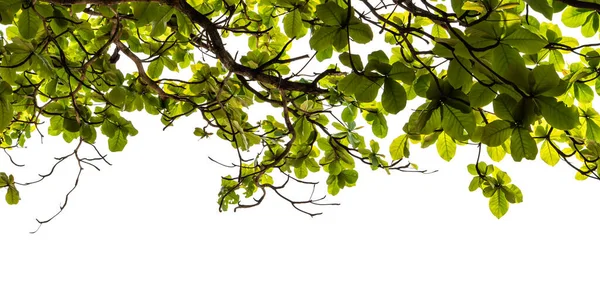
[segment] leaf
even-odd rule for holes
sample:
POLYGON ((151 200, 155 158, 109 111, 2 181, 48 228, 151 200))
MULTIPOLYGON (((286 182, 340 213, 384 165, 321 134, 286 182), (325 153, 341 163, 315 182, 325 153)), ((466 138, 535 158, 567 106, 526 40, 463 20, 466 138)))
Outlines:
POLYGON ((535 141, 531 136, 529 131, 525 129, 521 128, 514 128, 512 132, 511 139, 511 154, 514 161, 519 162, 524 158, 528 160, 533 160, 536 158, 538 150, 535 141))
POLYGON ((316 14, 319 19, 328 25, 337 26, 341 26, 346 21, 347 15, 346 10, 341 7, 333 1, 330 1, 323 4, 316 6, 316 14))
POLYGON ((517 186, 513 184, 508 184, 510 185, 503 186, 501 187, 502 193, 503 191, 506 198, 509 203, 519 203, 523 201, 523 196, 521 191, 517 186))
POLYGON ((154 15, 151 15, 152 19, 152 25, 153 23, 152 29, 150 35, 152 37, 156 37, 160 36, 166 32, 166 23, 170 20, 172 16, 175 11, 173 7, 171 7, 164 5, 159 5, 156 10, 154 15))
POLYGON ((112 104, 119 108, 123 106, 126 99, 127 91, 123 86, 118 86, 114 88, 106 95, 106 99, 112 104))
POLYGON ((486 149, 488 155, 493 161, 498 162, 502 161, 506 154, 506 152, 502 146, 493 147, 487 146, 486 149))
POLYGON ((310 136, 314 129, 312 123, 309 121, 303 116, 302 116, 294 123, 294 127, 298 140, 301 142, 306 142, 310 137, 310 136))
POLYGON ((489 208, 493 215, 497 217, 499 219, 506 214, 509 208, 509 203, 506 198, 504 194, 504 193, 499 190, 495 190, 494 194, 490 197, 489 202, 489 208))
POLYGON ((405 83, 410 84, 414 81, 415 77, 415 70, 412 69, 408 67, 399 61, 392 64, 392 68, 388 75, 388 77, 389 77, 395 80, 400 80, 405 83))
POLYGON ((340 28, 334 27, 320 27, 312 36, 309 42, 311 48, 317 51, 322 51, 330 48, 333 44, 333 40, 339 29, 340 28))
POLYGON ((600 142, 600 121, 591 119, 585 119, 586 123, 585 122, 586 128, 586 138, 593 141, 598 142, 600 142))
POLYGON ((559 85, 560 79, 553 65, 539 65, 532 70, 530 74, 530 80, 532 77, 534 83, 531 91, 532 95, 541 95, 554 88, 559 85))
POLYGON ((516 100, 510 96, 506 94, 500 94, 493 102, 494 114, 499 118, 509 121, 514 122, 515 118, 513 113, 514 109, 517 104, 516 100))
POLYGON ((387 136, 388 130, 387 122, 384 116, 380 113, 378 113, 377 118, 373 120, 372 127, 372 131, 375 136, 379 138, 384 138, 387 136))
POLYGON ((557 50, 550 50, 549 55, 549 63, 554 65, 556 71, 561 71, 564 69, 565 63, 564 58, 561 52, 557 50))
POLYGON ((573 93, 575 98, 581 103, 590 103, 594 100, 594 95, 593 91, 590 86, 584 83, 576 82, 573 85, 573 93))
POLYGON ((441 158, 449 162, 455 155, 456 151, 456 144, 452 138, 444 132, 442 132, 442 133, 438 138, 436 145, 437 151, 441 158))
POLYGON ((557 101, 556 98, 550 97, 541 96, 534 99, 534 100, 539 107, 543 116, 549 124, 558 129, 565 130, 569 130, 576 127, 579 123, 579 116, 577 108, 573 106, 569 107, 562 101, 557 101))
POLYGON ((159 78, 161 75, 163 71, 164 66, 164 62, 162 57, 159 57, 152 61, 148 67, 147 73, 150 78, 155 79, 159 78))
POLYGON ((594 13, 595 14, 590 14, 587 18, 586 22, 584 24, 581 28, 581 32, 584 37, 588 37, 588 38, 593 36, 597 33, 599 26, 599 22, 598 15, 594 13))
POLYGON ((512 132, 512 126, 509 122, 502 120, 495 120, 488 124, 484 128, 483 133, 481 141, 485 144, 491 147, 496 147, 501 145, 511 136, 512 132))
POLYGON ((382 96, 382 106, 387 112, 392 114, 396 114, 402 110, 406 107, 407 101, 406 93, 403 87, 399 83, 392 79, 386 78, 384 82, 384 90, 382 96))
POLYGON ((284 31, 286 35, 290 38, 295 38, 297 39, 302 37, 307 34, 307 29, 304 25, 302 19, 302 15, 298 8, 288 13, 283 19, 284 31))
POLYGON ((589 14, 594 13, 592 10, 580 8, 577 8, 570 6, 563 11, 561 19, 563 24, 568 27, 572 28, 576 28, 582 26, 585 22, 589 14))
POLYGON ((356 183, 359 176, 358 172, 355 170, 345 170, 341 172, 338 177, 341 176, 343 176, 345 181, 347 184, 345 185, 353 185, 356 183))
POLYGON ((348 52, 344 52, 339 55, 339 59, 342 64, 350 68, 353 68, 361 72, 364 68, 360 55, 354 54, 349 54, 348 52))
POLYGON ((131 3, 133 10, 134 17, 137 21, 135 23, 137 27, 142 27, 148 24, 152 21, 153 16, 155 16, 158 5, 157 3, 139 2, 131 3))
POLYGON ((519 86, 524 88, 528 83, 528 72, 523 59, 517 50, 505 44, 502 44, 493 49, 492 54, 492 69, 505 78, 518 84, 519 86))
POLYGON ((460 58, 462 59, 453 59, 451 60, 448 68, 447 79, 450 84, 455 88, 458 89, 467 85, 471 84, 473 78, 470 73, 471 67, 471 62, 467 60, 460 58))
POLYGON ((345 49, 348 45, 348 35, 347 30, 343 29, 337 29, 334 35, 333 36, 332 44, 334 48, 338 51, 341 51, 345 49))
POLYGON ((353 24, 348 27, 348 29, 350 36, 354 42, 361 44, 365 44, 370 42, 373 38, 373 34, 372 30, 370 26, 364 23, 356 23, 358 24, 353 24))
POLYGON ((542 144, 540 151, 540 156, 542 160, 546 163, 551 166, 555 166, 559 161, 560 157, 558 153, 552 146, 549 140, 546 139, 542 144))
POLYGON ((7 82, 3 81, 0 84, 0 89, 9 89, 4 91, 0 91, 0 133, 4 132, 10 125, 13 118, 13 108, 11 103, 8 97, 11 97, 6 93, 9 92, 12 96, 12 90, 10 86, 7 82))
POLYGON ((486 12, 487 9, 486 8, 482 3, 478 2, 469 1, 465 1, 462 6, 461 9, 466 11, 469 10, 476 11, 482 14, 486 12))
POLYGON ((374 101, 378 94, 379 90, 381 86, 381 78, 378 78, 376 82, 367 77, 363 75, 359 75, 352 72, 339 82, 338 86, 341 91, 348 95, 354 95, 359 102, 367 103, 374 101))
POLYGON ((442 117, 442 126, 445 132, 453 138, 460 141, 464 140, 468 137, 464 133, 465 129, 468 135, 474 132, 476 123, 475 124, 475 119, 472 113, 464 113, 459 110, 444 104, 443 108, 442 117))
MULTIPOLYGON (((503 39, 502 43, 510 45, 517 49, 521 52, 528 54, 536 54, 548 44, 546 40, 534 33, 524 28, 519 27, 511 34, 503 39)), ((539 0, 542 2, 546 0, 539 0)))
POLYGON ((19 203, 20 199, 19 193, 18 191, 14 186, 10 185, 9 184, 5 198, 7 203, 10 205, 14 205, 19 203))
POLYGON ((127 143, 127 133, 118 127, 115 131, 113 136, 108 139, 109 150, 112 152, 119 152, 123 150, 127 143))
POLYGON ((403 158, 408 156, 408 135, 404 134, 394 139, 390 145, 389 149, 391 156, 392 160, 399 160, 403 158))
POLYGON ((550 6, 546 0, 524 0, 532 9, 540 13, 545 16, 548 20, 552 20, 552 16, 554 12, 554 9, 550 6))
POLYGON ((17 25, 19 32, 23 38, 28 39, 33 39, 37 34, 37 33, 42 26, 42 19, 37 15, 33 9, 29 8, 21 11, 21 13, 17 21, 17 25))
POLYGON ((470 92, 468 94, 469 99, 471 107, 476 108, 482 107, 487 105, 492 102, 496 95, 495 91, 485 86, 478 82, 476 82, 471 88, 470 92))
POLYGON ((468 188, 470 192, 472 192, 478 189, 480 186, 481 181, 480 177, 476 176, 474 177, 473 177, 470 183, 468 188))

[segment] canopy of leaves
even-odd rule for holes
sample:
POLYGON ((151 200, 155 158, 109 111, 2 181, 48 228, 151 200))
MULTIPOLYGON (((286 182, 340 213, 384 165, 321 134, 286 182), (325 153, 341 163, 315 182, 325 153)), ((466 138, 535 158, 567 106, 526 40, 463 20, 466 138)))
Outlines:
MULTIPOLYGON (((237 154, 232 173, 223 177, 217 200, 219 209, 256 207, 269 193, 282 198, 300 211, 314 216, 304 206, 328 204, 314 197, 298 201, 285 196, 284 187, 289 183, 317 184, 304 180, 310 173, 325 172, 328 193, 334 195, 358 182, 357 162, 386 171, 421 171, 407 161, 416 144, 423 148, 435 145, 440 157, 451 162, 459 146, 478 150, 467 170, 474 176, 468 190, 480 189, 488 199, 491 213, 499 218, 524 197, 505 172, 479 160, 484 147, 492 160, 542 160, 552 166, 562 160, 574 169, 577 179, 598 178, 597 166, 600 155, 600 116, 592 105, 596 91, 600 91, 600 47, 595 39, 599 26, 597 1, 533 0, 370 1, 366 0, 158 0, 154 1, 78 0, 0 0, 0 21, 3 27, 0 43, 0 146, 6 150, 25 147, 32 133, 46 130, 38 126, 45 121, 49 134, 77 144, 72 153, 58 159, 57 165, 72 157, 81 168, 105 159, 99 151, 97 159, 78 156, 81 148, 95 148, 98 135, 107 136, 109 151, 123 151, 137 130, 123 112, 142 111, 158 116, 167 128, 180 118, 196 113, 204 119, 193 133, 201 138, 215 137, 229 142, 237 154), (388 133, 388 120, 391 114, 410 113, 401 133, 388 133), (224 38, 247 39, 244 51, 227 45, 224 38), (567 36, 562 33, 558 22, 581 31, 581 35, 567 36), (165 78, 165 73, 189 71, 191 78, 165 78), (290 55, 292 46, 305 46, 306 55, 290 55), (136 65, 134 70, 124 71, 120 63, 125 59, 136 65), (270 114, 253 110, 258 103, 270 106, 270 114), (388 148, 379 146, 387 136, 392 141, 388 148), (317 73, 308 68, 326 68, 317 73)), ((0 172, 0 187, 6 187, 6 202, 16 204, 21 200, 12 176, 0 172)))

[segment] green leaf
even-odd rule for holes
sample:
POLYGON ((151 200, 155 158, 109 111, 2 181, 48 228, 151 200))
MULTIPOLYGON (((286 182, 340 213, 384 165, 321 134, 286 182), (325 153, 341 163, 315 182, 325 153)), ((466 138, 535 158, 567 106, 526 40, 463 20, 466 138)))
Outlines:
POLYGON ((307 34, 307 29, 304 25, 302 19, 302 15, 298 8, 288 13, 283 19, 284 31, 286 35, 290 38, 295 38, 297 39, 302 37, 307 34))
POLYGON ((388 73, 388 77, 393 79, 402 81, 404 83, 410 84, 414 81, 415 77, 415 70, 412 69, 408 67, 399 61, 392 64, 392 68, 389 74, 388 73))
POLYGON ((557 71, 562 71, 565 65, 565 63, 563 55, 560 51, 556 50, 550 50, 549 55, 549 63, 553 65, 557 71))
POLYGON ((345 170, 341 172, 338 177, 341 176, 343 176, 345 181, 347 184, 345 185, 353 185, 356 183, 359 176, 358 172, 355 170, 345 170))
POLYGON ((597 33, 599 26, 599 22, 598 15, 594 13, 595 14, 590 14, 587 18, 586 22, 584 24, 581 28, 581 32, 584 37, 588 37, 588 38, 593 36, 597 33))
POLYGON ((367 77, 363 75, 359 75, 352 72, 339 82, 338 87, 344 94, 349 95, 354 95, 359 102, 366 103, 374 101, 376 98, 380 89, 382 80, 381 78, 376 78, 376 82, 367 77))
POLYGON ((334 48, 337 51, 341 51, 348 46, 348 34, 346 30, 344 29, 338 29, 333 36, 332 44, 334 48))
POLYGON ((487 146, 486 149, 488 155, 493 161, 498 162, 502 161, 506 154, 506 152, 502 146, 493 147, 487 146))
POLYGON ((517 50, 505 44, 501 44, 493 49, 492 53, 492 69, 505 78, 517 84, 521 87, 528 85, 528 70, 525 66, 524 60, 517 50))
POLYGON ((508 202, 513 203, 519 203, 523 201, 523 196, 521 190, 516 186, 512 184, 508 184, 510 185, 502 186, 501 189, 503 193, 504 191, 504 194, 508 202))
POLYGON ((346 22, 347 14, 346 10, 342 8, 337 4, 333 1, 329 1, 316 7, 316 13, 317 17, 327 25, 338 26, 342 26, 346 22))
POLYGON ((485 144, 491 147, 496 147, 501 145, 511 136, 512 132, 512 126, 509 122, 502 120, 495 120, 488 124, 484 128, 483 133, 481 141, 485 144))
POLYGON ((151 16, 153 21, 152 22, 153 26, 151 31, 150 36, 155 37, 160 36, 166 32, 166 23, 170 20, 172 16, 175 11, 173 7, 170 7, 165 5, 161 5, 157 7, 154 15, 151 16))
POLYGON ((358 112, 358 109, 354 106, 351 104, 350 103, 342 112, 342 119, 343 121, 348 123, 355 120, 357 116, 358 112))
POLYGON ((594 95, 593 91, 590 86, 584 83, 576 82, 573 85, 573 93, 575 98, 581 103, 590 103, 594 100, 594 95))
MULTIPOLYGON (((546 40, 534 33, 524 28, 519 27, 511 34, 503 39, 502 43, 510 45, 516 48, 521 52, 528 54, 536 54, 548 44, 546 40)), ((545 0, 540 0, 541 3, 545 0)))
POLYGON ((364 68, 360 55, 354 54, 349 54, 348 52, 344 52, 339 55, 339 59, 342 64, 350 68, 353 68, 361 72, 364 68))
POLYGON ((576 127, 579 123, 579 116, 577 108, 573 106, 569 107, 562 101, 557 101, 556 98, 551 97, 539 96, 534 100, 539 107, 543 116, 549 124, 558 129, 565 130, 569 130, 576 127))
POLYGON ((300 142, 305 142, 309 139, 311 134, 314 130, 312 123, 309 121, 303 116, 302 116, 294 123, 294 127, 297 137, 300 142))
POLYGON ((448 68, 447 79, 451 86, 457 89, 464 87, 471 84, 473 78, 470 73, 471 67, 471 63, 469 60, 463 59, 459 57, 461 59, 453 59, 451 60, 448 68))
POLYGON ((474 116, 470 113, 464 113, 459 110, 445 104, 443 105, 442 120, 442 126, 445 132, 453 138, 460 141, 466 140, 468 136, 464 134, 465 129, 468 135, 474 132, 476 124, 474 116))
POLYGON ((133 10, 134 17, 137 21, 135 23, 137 27, 142 27, 148 24, 152 21, 153 16, 155 16, 158 7, 158 3, 139 2, 131 3, 133 10))
POLYGON ((476 176, 474 177, 473 177, 470 183, 468 188, 470 192, 472 192, 478 189, 480 186, 481 181, 480 177, 476 176))
POLYGON ((585 22, 589 14, 594 13, 592 10, 580 8, 577 8, 570 6, 563 11, 561 19, 564 25, 571 28, 581 27, 585 22))
POLYGON ((309 42, 311 48, 317 51, 322 51, 330 48, 333 44, 334 37, 338 32, 340 28, 334 27, 320 27, 312 36, 309 42))
POLYGON ((127 132, 119 128, 116 128, 116 129, 113 136, 108 138, 109 150, 112 152, 119 152, 123 150, 127 143, 127 132))
POLYGON ((5 198, 7 203, 10 205, 14 205, 19 203, 20 199, 19 193, 18 191, 14 186, 10 185, 9 184, 5 198))
POLYGON ((455 155, 456 151, 456 144, 452 138, 444 132, 441 133, 443 134, 440 134, 436 143, 436 147, 439 155, 443 159, 449 162, 455 155))
POLYGON ((3 81, 0 84, 0 90, 5 89, 9 89, 4 91, 0 91, 0 133, 4 132, 10 125, 13 118, 13 108, 9 98, 12 94, 12 90, 10 86, 7 82, 3 81), (10 96, 8 93, 6 92, 10 92, 10 96))
POLYGON ((514 122, 515 118, 513 113, 514 109, 517 104, 516 100, 510 96, 506 94, 500 94, 493 102, 494 114, 499 118, 509 121, 514 122))
POLYGON ((499 190, 496 190, 489 200, 489 208, 493 215, 497 217, 499 219, 506 214, 509 208, 509 203, 506 198, 504 194, 504 193, 499 190))
POLYGON ((386 78, 384 84, 384 90, 382 96, 382 105, 385 110, 389 113, 396 114, 402 110, 406 107, 407 101, 406 93, 403 87, 399 83, 394 80, 390 78, 386 78))
POLYGON ((161 75, 163 71, 164 66, 164 62, 162 57, 159 57, 152 61, 148 67, 147 73, 150 78, 155 79, 159 78, 161 75))
POLYGON ((472 86, 472 87, 468 95, 471 107, 476 108, 482 107, 487 105, 492 102, 496 95, 495 91, 485 86, 478 82, 472 86))
POLYGON ((600 142, 600 121, 591 119, 585 119, 586 138, 593 141, 598 142, 600 142))
POLYGON ((21 8, 22 4, 22 0, 2 0, 4 1, 0 1, 0 23, 6 25, 10 25, 13 21, 15 15, 14 14, 21 8))
POLYGON ((540 95, 545 93, 548 91, 553 89, 559 85, 560 79, 553 65, 539 65, 532 70, 530 74, 530 81, 534 82, 531 93, 534 95, 540 95))
POLYGON ((348 27, 349 32, 350 36, 354 42, 361 44, 365 44, 370 42, 373 38, 373 33, 370 26, 364 23, 356 23, 358 24, 353 24, 348 27))
POLYGON ((388 130, 387 122, 384 116, 380 113, 378 113, 371 126, 372 127, 372 131, 375 136, 379 138, 384 138, 387 136, 388 130))
POLYGON ((538 151, 535 141, 531 136, 529 131, 525 129, 521 128, 514 128, 511 137, 511 154, 515 162, 520 162, 524 157, 528 160, 533 160, 536 158, 538 151))
POLYGON ((541 147, 540 152, 540 156, 542 160, 546 163, 551 166, 555 166, 559 161, 560 157, 558 153, 552 146, 549 140, 544 140, 541 147))
POLYGON ((460 9, 468 11, 466 10, 476 11, 482 14, 486 12, 487 9, 483 3, 470 1, 465 1, 460 9))
POLYGON ((42 18, 36 14, 34 10, 30 8, 21 11, 21 13, 17 21, 17 25, 19 32, 23 38, 28 39, 33 39, 36 35, 39 30, 42 26, 42 18))
POLYGON ((554 9, 550 6, 546 0, 524 0, 532 9, 540 13, 545 16, 548 20, 552 20, 552 16, 554 12, 554 9))
POLYGON ((408 156, 408 135, 404 134, 394 139, 390 145, 389 149, 391 156, 392 160, 399 160, 403 158, 408 156))
POLYGON ((119 108, 123 107, 124 104, 126 99, 127 91, 123 86, 116 86, 118 87, 114 87, 106 96, 106 99, 112 104, 119 108))

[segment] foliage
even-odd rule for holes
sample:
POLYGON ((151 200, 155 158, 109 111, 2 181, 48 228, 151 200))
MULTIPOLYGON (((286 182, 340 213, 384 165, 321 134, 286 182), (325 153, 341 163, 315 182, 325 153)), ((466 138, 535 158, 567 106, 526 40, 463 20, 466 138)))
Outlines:
MULTIPOLYGON (((142 111, 158 116, 167 128, 183 117, 199 112, 204 122, 193 133, 202 138, 217 137, 229 142, 238 155, 232 174, 222 177, 222 187, 218 194, 219 210, 258 206, 267 194, 276 194, 297 209, 311 215, 302 205, 322 204, 321 199, 293 200, 282 193, 289 181, 316 185, 304 179, 311 173, 326 171, 328 193, 334 195, 358 182, 357 162, 388 171, 417 171, 407 160, 416 146, 435 147, 443 159, 451 162, 459 145, 479 150, 474 163, 467 167, 473 177, 468 190, 481 189, 494 216, 502 218, 511 204, 522 202, 522 194, 505 172, 479 160, 483 148, 492 160, 499 162, 509 154, 514 161, 541 159, 552 167, 562 160, 576 170, 576 179, 598 178, 597 165, 600 154, 600 114, 591 106, 596 92, 600 92, 600 49, 597 42, 584 39, 596 37, 599 26, 600 1, 548 0, 356 1, 344 0, 162 0, 158 1, 74 0, 4 0, 0 2, 0 18, 5 28, 0 45, 0 108, 1 148, 8 149, 23 147, 42 121, 49 121, 48 133, 78 143, 74 152, 58 159, 58 163, 74 157, 80 169, 105 158, 99 151, 97 158, 87 159, 77 155, 82 147, 94 148, 98 135, 106 135, 110 152, 122 151, 137 130, 123 112, 142 111), (412 111, 400 133, 388 133, 389 116, 412 111), (223 38, 247 37, 247 50, 233 57, 223 38), (288 56, 293 45, 310 45, 309 55, 288 56), (556 21, 581 31, 580 37, 563 35, 556 21), (165 78, 165 73, 191 70, 190 80, 165 78), (127 74, 119 68, 121 58, 132 61, 137 69, 127 74), (270 115, 254 110, 257 103, 270 106, 270 115), (379 147, 385 137, 394 138, 386 150, 379 147), (313 74, 307 73, 306 66, 327 68, 313 74), (414 103, 414 110, 407 110, 407 103, 414 103)), ((20 198, 11 174, 0 173, 8 204, 17 204, 20 198)))

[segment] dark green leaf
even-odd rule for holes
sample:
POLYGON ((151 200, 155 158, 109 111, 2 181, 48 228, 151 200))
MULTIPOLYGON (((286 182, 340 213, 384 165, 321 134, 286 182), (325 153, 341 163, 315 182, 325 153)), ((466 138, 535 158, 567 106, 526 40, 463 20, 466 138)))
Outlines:
POLYGON ((535 101, 539 107, 543 116, 549 124, 558 129, 565 130, 569 130, 575 127, 579 124, 579 116, 577 108, 573 106, 569 107, 565 103, 557 101, 556 98, 550 97, 540 96, 535 99, 535 101))
POLYGON ((399 83, 394 80, 390 78, 386 78, 384 84, 384 90, 382 96, 382 105, 385 110, 389 113, 396 114, 405 108, 407 103, 406 93, 403 87, 399 83))
POLYGON ((485 144, 492 147, 496 147, 501 145, 511 136, 512 132, 512 127, 510 123, 506 121, 502 120, 495 120, 488 124, 484 128, 483 133, 481 141, 485 144))
POLYGON ((538 151, 535 141, 531 136, 529 131, 525 129, 521 128, 514 128, 512 132, 511 139, 511 154, 515 162, 520 162, 524 158, 529 160, 533 160, 536 158, 538 151))
POLYGON ((445 132, 453 138, 457 140, 462 141, 469 137, 467 136, 474 132, 476 123, 475 124, 475 119, 472 113, 464 113, 452 107, 450 107, 444 104, 443 108, 442 117, 442 126, 445 132))
POLYGON ((42 26, 42 19, 39 15, 38 16, 32 8, 22 10, 17 22, 17 25, 19 32, 23 38, 27 39, 31 39, 35 37, 37 33, 42 26))

